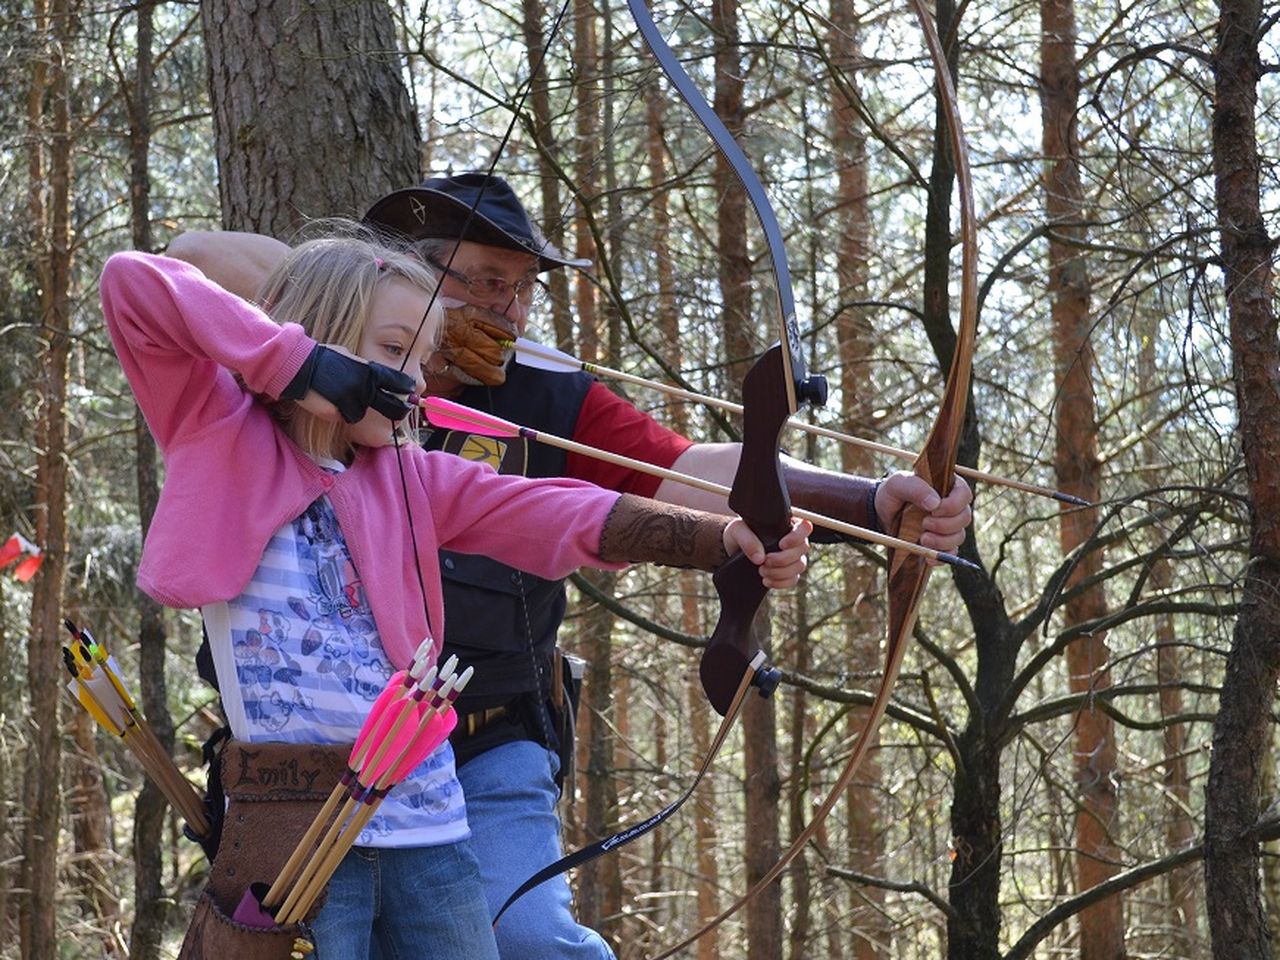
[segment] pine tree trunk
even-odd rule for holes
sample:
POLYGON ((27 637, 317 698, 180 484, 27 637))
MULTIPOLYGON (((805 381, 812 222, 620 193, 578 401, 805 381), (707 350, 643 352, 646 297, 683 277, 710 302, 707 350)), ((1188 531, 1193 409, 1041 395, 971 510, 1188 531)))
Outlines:
MULTIPOLYGON (((574 92, 575 144, 574 154, 575 186, 582 201, 591 204, 598 193, 598 163, 601 149, 598 112, 599 104, 597 76, 599 70, 596 37, 596 15, 592 0, 574 0, 574 47, 575 79, 574 92)), ((595 284, 584 274, 575 272, 575 300, 579 354, 587 362, 601 362, 601 346, 595 284)), ((587 215, 575 218, 574 257, 594 260, 598 258, 587 215)))
MULTIPOLYGON (((825 779, 814 765, 805 770, 807 745, 813 742, 815 729, 807 692, 800 686, 789 692, 787 761, 790 789, 787 797, 788 845, 805 829, 815 793, 824 789, 825 779)), ((787 936, 787 956, 795 960, 813 955, 821 934, 815 929, 813 913, 820 905, 814 895, 812 870, 807 851, 802 851, 793 863, 791 897, 793 904, 787 936)), ((790 647, 788 659, 798 675, 811 675, 811 638, 801 632, 790 647)), ((802 579, 796 590, 797 623, 807 624, 807 582, 802 579)))
MULTIPOLYGON (((755 323, 752 312, 752 273, 747 240, 747 198, 726 157, 717 151, 714 178, 718 219, 717 250, 728 380, 738 389, 753 356, 755 323)), ((775 702, 751 696, 743 709, 746 820, 745 883, 749 887, 777 861, 780 850, 779 823, 779 785, 775 702)), ((744 127, 743 96, 744 82, 740 65, 737 0, 713 0, 711 22, 714 41, 715 82, 713 108, 732 135, 740 137, 744 127)), ((780 883, 773 883, 757 897, 746 916, 748 960, 779 960, 783 945, 780 883)), ((758 613, 754 628, 762 638, 768 633, 768 603, 758 613)))
POLYGON ((381 194, 419 182, 417 125, 402 75, 390 7, 382 0, 358 0, 337 4, 305 4, 211 0, 200 5, 209 69, 216 138, 223 227, 259 232, 288 241, 308 219, 337 216, 358 218, 381 194))
MULTIPOLYGON (((13 800, 15 793, 21 790, 12 759, 12 736, 16 731, 16 725, 7 717, 0 724, 0 942, 10 943, 17 942, 17 932, 12 922, 16 896, 15 889, 21 865, 15 837, 15 828, 19 822, 19 807, 13 800)), ((21 695, 20 682, 17 675, 8 606, 0 603, 0 697, 4 703, 17 703, 21 695)))
MULTIPOLYGON (((745 794, 744 856, 746 871, 742 882, 744 889, 753 887, 780 858, 780 813, 781 783, 778 766, 777 710, 775 697, 762 698, 751 691, 740 714, 744 744, 745 794)), ((747 960, 781 960, 783 953, 782 895, 781 880, 776 880, 761 891, 745 914, 747 934, 747 960)), ((768 649, 769 614, 767 603, 757 615, 752 627, 763 649, 768 649)))
MULTIPOLYGON (((675 369, 683 368, 683 350, 670 239, 671 233, 664 101, 657 83, 646 86, 646 143, 652 194, 651 211, 654 229, 652 241, 658 296, 657 318, 665 352, 675 369)), ((717 835, 715 785, 714 777, 706 778, 691 800, 695 851, 696 918, 715 916, 719 911, 719 872, 716 854, 717 835)), ((707 705, 695 670, 690 670, 687 693, 690 735, 695 761, 700 762, 710 748, 711 736, 707 705)), ((682 631, 691 636, 703 633, 699 596, 703 587, 696 572, 683 570, 680 575, 681 617, 682 631)), ((696 941, 697 960, 720 960, 718 927, 696 941)), ((671 406, 672 429, 684 436, 689 434, 688 408, 683 403, 671 406)))
MULTIPOLYGON (((1098 432, 1092 379, 1094 362, 1089 335, 1092 319, 1089 312, 1090 282, 1086 260, 1076 244, 1086 237, 1080 222, 1084 215, 1076 124, 1079 78, 1075 58, 1076 31, 1073 0, 1041 0, 1041 84, 1043 108, 1043 143, 1046 160, 1045 207, 1053 231, 1049 243, 1049 278, 1058 385, 1056 466, 1058 488, 1095 503, 1099 498, 1098 432)), ((1082 893, 1120 871, 1120 852, 1113 837, 1118 807, 1115 785, 1116 748, 1114 722, 1090 704, 1075 716, 1075 757, 1079 807, 1076 816, 1076 880, 1082 893)), ((1081 960, 1119 960, 1125 956, 1123 900, 1117 895, 1088 908, 1080 916, 1081 960)), ((1109 653, 1104 632, 1094 632, 1072 643, 1067 650, 1070 688, 1079 694, 1110 688, 1109 653)), ((1064 556, 1088 540, 1098 522, 1096 509, 1071 509, 1061 514, 1060 543, 1064 556)), ((1106 614, 1105 598, 1100 585, 1071 596, 1066 605, 1065 628, 1098 620, 1106 614)), ((1080 561, 1065 587, 1069 590, 1101 571, 1102 553, 1092 550, 1080 561)))
POLYGON ((111 879, 106 869, 106 861, 109 848, 107 800, 95 735, 96 723, 86 711, 76 710, 71 713, 70 728, 74 749, 68 759, 65 772, 65 788, 74 852, 72 875, 83 915, 92 919, 94 926, 102 935, 100 947, 104 956, 118 956, 113 932, 118 922, 118 899, 111 890, 111 879))
MULTIPOLYGON (((600 839, 617 828, 618 803, 614 764, 614 738, 611 719, 613 688, 612 661, 612 614, 598 606, 582 615, 578 639, 579 648, 589 664, 584 703, 590 715, 590 722, 585 732, 589 739, 584 802, 583 828, 589 839, 600 839)), ((616 922, 621 909, 621 874, 618 856, 604 856, 584 865, 577 878, 577 906, 580 923, 598 930, 606 940, 616 940, 616 922)), ((617 579, 617 574, 597 571, 584 571, 583 575, 604 593, 612 595, 617 579)))
MULTIPOLYGON (((135 912, 130 941, 130 960, 158 960, 170 899, 164 895, 163 858, 167 803, 158 787, 148 779, 137 797, 133 820, 133 843, 135 912)), ((135 249, 150 250, 153 246, 150 218, 149 152, 151 137, 150 107, 152 82, 153 0, 148 0, 138 6, 136 77, 129 96, 130 134, 130 198, 132 243, 135 249)), ((139 614, 139 702, 150 726, 171 754, 173 747, 173 726, 168 708, 164 663, 166 638, 160 604, 139 591, 137 598, 139 614)), ((139 515, 144 538, 159 497, 155 442, 139 409, 135 411, 134 433, 139 515)))
MULTIPOLYGON (((854 11, 849 3, 833 0, 828 44, 833 67, 841 72, 833 79, 832 139, 838 174, 837 215, 839 302, 842 306, 866 299, 869 269, 872 258, 865 129, 851 98, 857 95, 856 65, 860 55, 854 11)), ((871 393, 872 371, 866 359, 874 354, 874 334, 867 309, 844 306, 836 319, 840 361, 841 419, 847 430, 866 437, 876 399, 871 393)), ((844 565, 844 597, 858 598, 847 618, 846 644, 849 668, 855 676, 873 677, 878 669, 885 627, 879 572, 872 564, 850 562, 844 565)), ((884 848, 880 803, 879 731, 847 795, 846 820, 849 837, 847 859, 850 870, 867 875, 881 874, 884 848)), ((853 960, 886 960, 892 929, 883 910, 884 890, 861 886, 850 891, 849 922, 853 960)), ((870 452, 851 444, 841 444, 841 465, 844 473, 866 476, 878 473, 870 452)), ((847 729, 850 737, 859 736, 866 726, 866 709, 855 707, 848 712, 847 729)))
MULTIPOLYGON (((560 155, 560 146, 555 139, 545 65, 531 79, 529 102, 533 115, 534 135, 539 146, 538 165, 542 212, 542 227, 547 238, 557 249, 564 250, 564 217, 562 213, 558 174, 550 159, 560 155)), ((550 291, 550 311, 555 343, 559 349, 570 351, 574 348, 574 327, 569 305, 569 270, 552 270, 544 276, 550 291)), ((546 38, 542 23, 547 10, 541 0, 522 0, 522 28, 530 70, 541 61, 546 38)))
POLYGON ((72 242, 70 221, 71 131, 66 56, 72 44, 74 18, 71 0, 55 0, 48 6, 37 0, 33 22, 43 49, 35 58, 28 103, 32 243, 40 292, 39 340, 43 346, 35 388, 41 406, 36 428, 36 489, 40 498, 34 509, 36 539, 46 556, 33 584, 27 675, 31 712, 26 772, 23 886, 29 893, 21 914, 22 960, 51 960, 56 955, 57 857, 61 807, 61 743, 59 713, 62 672, 59 651, 62 628, 62 602, 67 552, 67 385, 72 305, 70 278, 72 242))
MULTIPOLYGON (((707 777, 692 797, 696 852, 696 891, 697 913, 693 920, 716 916, 721 911, 719 862, 716 855, 717 839, 717 803, 715 777, 707 777)), ((690 718, 690 734, 696 759, 700 762, 710 749, 712 737, 706 699, 699 682, 696 670, 691 670, 688 691, 690 718)), ((692 580, 697 575, 687 571, 682 574, 683 589, 683 623, 685 632, 695 636, 701 632, 697 597, 698 587, 692 580)), ((697 960, 720 960, 720 928, 716 928, 697 940, 697 960)))
MULTIPOLYGON (((1197 827, 1192 812, 1192 794, 1187 765, 1187 724, 1170 722, 1163 730, 1163 783, 1166 799, 1165 839, 1169 852, 1187 849, 1197 841, 1197 827)), ((1171 932, 1176 956, 1195 957, 1201 953, 1198 920, 1198 893, 1200 870, 1195 863, 1171 871, 1165 879, 1164 916, 1159 919, 1171 932)), ((1156 662, 1160 715, 1167 721, 1183 714, 1183 698, 1178 684, 1185 680, 1174 615, 1166 613, 1155 617, 1156 662)), ((1158 423, 1163 395, 1156 362, 1156 330, 1160 318, 1153 316, 1143 330, 1138 368, 1140 396, 1146 397, 1144 421, 1158 423)), ((1173 568, 1166 554, 1158 553, 1151 560, 1149 582, 1152 596, 1163 596, 1173 583, 1173 568)), ((1166 460, 1153 436, 1143 440, 1144 462, 1149 465, 1148 481, 1153 488, 1161 485, 1166 460)), ((1151 536, 1152 550, 1160 550, 1160 534, 1151 536)))
POLYGON ((1276 682, 1280 674, 1280 365, 1271 263, 1272 243, 1260 212, 1259 161, 1255 116, 1261 67, 1259 52, 1261 8, 1257 0, 1221 0, 1213 63, 1215 80, 1213 132, 1214 170, 1240 435, 1248 473, 1252 525, 1249 563, 1220 697, 1206 797, 1206 897, 1214 957, 1218 960, 1267 960, 1273 955, 1261 903, 1258 842, 1249 833, 1260 815, 1262 764, 1269 755, 1276 682))
MULTIPOLYGON (((752 314, 752 272, 747 240, 747 197, 727 158, 717 150, 713 180, 716 197, 718 234, 717 249, 728 380, 737 390, 755 352, 754 331, 757 325, 752 314)), ((740 139, 744 130, 743 79, 739 56, 738 17, 737 0, 712 0, 711 23, 714 40, 715 85, 713 99, 714 110, 731 134, 740 139)))

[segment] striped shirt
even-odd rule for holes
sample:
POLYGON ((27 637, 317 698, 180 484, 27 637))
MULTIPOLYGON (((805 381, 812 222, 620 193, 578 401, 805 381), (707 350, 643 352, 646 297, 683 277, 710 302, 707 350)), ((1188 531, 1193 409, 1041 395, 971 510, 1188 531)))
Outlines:
MULTIPOLYGON (((203 607, 225 710, 234 735, 243 742, 336 743, 353 742, 373 703, 394 671, 378 635, 360 579, 328 498, 320 497, 298 518, 282 526, 271 539, 252 579, 239 598, 203 607)), ((358 840, 358 845, 376 847, 428 846, 453 842, 469 836, 461 788, 456 778, 452 748, 446 741, 389 794, 358 840)))

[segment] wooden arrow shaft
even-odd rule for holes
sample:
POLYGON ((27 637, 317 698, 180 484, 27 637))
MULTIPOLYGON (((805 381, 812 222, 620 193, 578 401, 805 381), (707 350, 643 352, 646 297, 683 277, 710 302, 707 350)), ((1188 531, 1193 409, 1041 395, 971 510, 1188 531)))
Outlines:
MULTIPOLYGON (((706 395, 585 361, 577 361, 583 371, 662 392, 666 394, 740 415, 744 409, 739 403, 706 395)), ((825 427, 793 417, 787 420, 788 426, 818 436, 857 446, 905 461, 914 461, 916 454, 907 450, 825 427)), ((981 470, 956 465, 955 472, 971 480, 1002 486, 1080 506, 1089 506, 1087 501, 1046 487, 1014 479, 1002 477, 981 470)))
MULTIPOLYGON (((639 472, 687 485, 714 494, 727 497, 731 491, 728 486, 570 440, 521 426, 518 430, 523 437, 639 472)), ((950 555, 876 531, 792 506, 793 515, 825 528, 860 539, 919 555, 931 560, 950 563, 954 560, 950 555)))

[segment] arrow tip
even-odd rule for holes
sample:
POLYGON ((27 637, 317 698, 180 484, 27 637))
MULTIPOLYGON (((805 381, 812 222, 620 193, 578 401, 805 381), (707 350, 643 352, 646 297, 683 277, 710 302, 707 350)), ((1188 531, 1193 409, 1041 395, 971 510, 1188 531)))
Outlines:
POLYGON ((1065 493, 1055 491, 1052 496, 1057 501, 1080 507, 1089 507, 1093 506, 1092 502, 1080 497, 1065 493))
POLYGON ((972 570, 976 572, 982 572, 981 566, 956 555, 939 551, 936 555, 937 559, 947 564, 972 570))

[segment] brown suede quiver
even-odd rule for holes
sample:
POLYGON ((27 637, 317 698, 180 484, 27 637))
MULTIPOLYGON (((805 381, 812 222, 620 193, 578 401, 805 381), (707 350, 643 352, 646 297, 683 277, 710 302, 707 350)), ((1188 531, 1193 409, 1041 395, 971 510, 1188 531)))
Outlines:
POLYGON ((252 927, 238 923, 218 909, 211 894, 206 890, 200 898, 179 954, 179 960, 289 960, 296 958, 320 960, 314 953, 314 945, 302 925, 265 929, 252 927))
MULTIPOLYGON (((222 752, 222 783, 228 801, 221 840, 209 877, 180 951, 178 960, 286 960, 300 953, 311 954, 298 941, 310 941, 302 925, 264 929, 243 925, 230 919, 251 883, 272 883, 346 769, 351 745, 248 744, 230 741, 222 752)), ((322 897, 311 913, 318 912, 322 897)))

